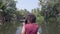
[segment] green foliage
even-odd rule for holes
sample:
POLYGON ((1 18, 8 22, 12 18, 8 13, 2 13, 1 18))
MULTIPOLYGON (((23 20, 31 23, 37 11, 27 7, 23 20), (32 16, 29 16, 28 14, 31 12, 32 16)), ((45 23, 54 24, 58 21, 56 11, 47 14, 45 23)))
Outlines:
POLYGON ((0 3, 0 9, 3 11, 0 11, 1 12, 1 16, 2 16, 4 23, 6 21, 10 21, 13 16, 14 12, 15 13, 16 8, 15 5, 16 7, 16 2, 13 0, 7 0, 9 1, 5 0, 6 1, 2 0, 0 3), (7 17, 8 17, 8 18, 7 19, 7 17))
POLYGON ((16 2, 13 0, 7 0, 9 1, 5 0, 0 0, 0 34, 15 34, 16 29, 17 29, 16 21, 13 20, 16 20, 16 16, 15 13, 16 9, 15 5, 16 7, 16 2))
POLYGON ((44 22, 42 26, 43 26, 42 29, 44 29, 45 28, 45 30, 43 30, 43 34, 57 34, 57 33, 60 34, 58 30, 58 26, 60 26, 58 25, 59 24, 59 17, 58 17, 60 13, 60 2, 59 2, 60 0, 45 0, 45 1, 44 0, 39 0, 40 3, 42 7, 41 12, 40 14, 44 17, 44 22), (46 1, 46 2, 45 2, 46 1), (51 31, 52 31, 52 32, 51 31), (58 31, 58 32, 57 32, 58 31))
POLYGON ((39 25, 43 25, 42 24, 44 20, 44 18, 45 17, 41 16, 40 12, 41 12, 39 8, 34 8, 33 10, 32 8, 32 13, 36 16, 36 20, 39 25))
MULTIPOLYGON (((40 4, 38 4, 42 6, 41 10, 38 8, 36 8, 32 9, 32 10, 31 14, 32 13, 36 16, 36 20, 38 24, 42 26, 42 30, 44 31, 42 31, 43 33, 44 34, 60 34, 59 32, 60 28, 59 30, 60 26, 59 23, 60 25, 60 14, 59 16, 60 12, 60 0, 39 0, 40 4)), ((0 0, 0 34, 15 34, 15 32, 18 26, 23 25, 20 23, 20 19, 24 18, 25 16, 26 15, 30 13, 30 12, 26 9, 16 10, 16 1, 12 0, 0 0)))

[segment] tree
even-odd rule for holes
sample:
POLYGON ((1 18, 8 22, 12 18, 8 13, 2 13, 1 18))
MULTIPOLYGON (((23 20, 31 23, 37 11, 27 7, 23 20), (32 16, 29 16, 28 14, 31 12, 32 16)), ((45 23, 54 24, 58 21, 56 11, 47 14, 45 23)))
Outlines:
POLYGON ((44 18, 45 17, 41 16, 40 12, 41 12, 39 8, 34 8, 34 10, 33 8, 31 12, 36 16, 36 20, 39 25, 43 25, 42 24, 44 20, 44 18))
POLYGON ((1 8, 2 12, 3 16, 2 14, 3 20, 1 21, 5 22, 6 21, 10 21, 12 16, 14 13, 16 9, 15 5, 16 7, 16 2, 13 0, 2 0, 1 3, 0 10, 1 8), (8 17, 8 18, 7 19, 7 17, 8 17))
POLYGON ((0 34, 14 34, 17 27, 15 26, 15 22, 12 23, 11 20, 12 22, 12 18, 16 19, 15 18, 14 16, 16 15, 14 15, 16 10, 16 6, 15 8, 16 4, 17 3, 13 0, 0 0, 0 34))
MULTIPOLYGON (((60 7, 59 5, 60 5, 59 1, 60 1, 60 0, 43 0, 39 0, 41 5, 42 5, 41 14, 43 17, 44 15, 44 24, 46 25, 44 25, 46 29, 45 28, 45 33, 48 34, 57 34, 57 30, 58 31, 57 29, 58 29, 57 25, 58 27, 57 17, 58 19, 59 9, 56 8, 60 7), (58 3, 58 7, 57 5, 58 3), (58 10, 58 11, 57 12, 57 10, 58 10), (53 19, 53 20, 52 21, 52 19, 53 19)), ((58 33, 58 34, 59 34, 60 33, 58 33)))

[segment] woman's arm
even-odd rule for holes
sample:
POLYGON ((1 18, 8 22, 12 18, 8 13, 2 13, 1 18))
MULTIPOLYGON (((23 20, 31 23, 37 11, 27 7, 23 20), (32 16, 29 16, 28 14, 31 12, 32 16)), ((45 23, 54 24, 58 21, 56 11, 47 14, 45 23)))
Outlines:
POLYGON ((23 26, 22 30, 22 34, 25 34, 25 27, 23 26))

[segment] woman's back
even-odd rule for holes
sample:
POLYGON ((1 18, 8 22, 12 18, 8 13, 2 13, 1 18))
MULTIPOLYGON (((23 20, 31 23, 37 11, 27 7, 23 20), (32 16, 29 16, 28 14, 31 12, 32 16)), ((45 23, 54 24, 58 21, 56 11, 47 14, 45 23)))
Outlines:
POLYGON ((25 34, 37 34, 38 28, 38 24, 34 23, 32 24, 26 24, 25 27, 25 34))
POLYGON ((26 23, 23 27, 22 32, 22 34, 37 34, 38 30, 38 24, 36 22, 36 18, 34 14, 28 14, 28 16, 27 14, 25 18, 27 22, 26 23))

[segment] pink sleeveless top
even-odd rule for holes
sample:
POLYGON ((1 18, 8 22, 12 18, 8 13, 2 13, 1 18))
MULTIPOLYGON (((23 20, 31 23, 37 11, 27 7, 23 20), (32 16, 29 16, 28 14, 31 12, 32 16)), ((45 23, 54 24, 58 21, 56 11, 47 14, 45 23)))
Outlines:
POLYGON ((35 24, 26 24, 25 27, 25 34, 37 34, 38 29, 38 27, 39 29, 38 24, 34 23, 35 24))

